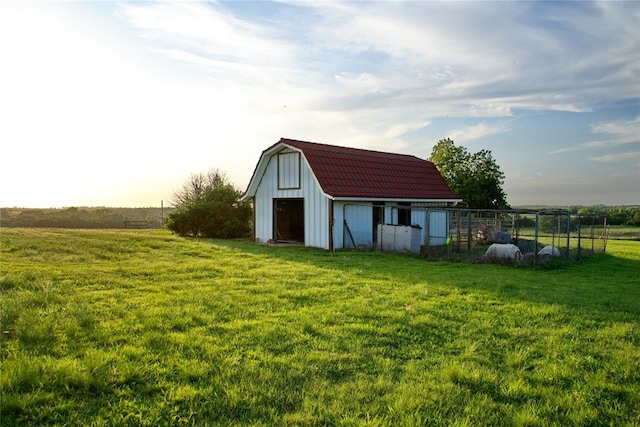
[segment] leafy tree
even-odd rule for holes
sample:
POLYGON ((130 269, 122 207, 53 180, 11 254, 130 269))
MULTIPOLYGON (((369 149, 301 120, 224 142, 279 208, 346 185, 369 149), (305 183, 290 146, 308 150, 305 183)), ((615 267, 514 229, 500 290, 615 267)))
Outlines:
POLYGON ((489 150, 482 150, 476 153, 469 153, 463 146, 456 146, 453 140, 447 138, 440 141, 434 146, 429 160, 434 163, 453 192, 463 198, 470 208, 493 209, 503 209, 509 207, 504 190, 502 188, 504 181, 504 174, 500 169, 489 150))
POLYGON ((251 227, 252 208, 250 204, 238 200, 241 194, 229 181, 225 174, 217 170, 212 170, 205 174, 192 174, 179 190, 174 193, 174 204, 177 210, 170 214, 167 223, 167 228, 183 236, 219 238, 233 238, 246 236, 249 232, 251 227))

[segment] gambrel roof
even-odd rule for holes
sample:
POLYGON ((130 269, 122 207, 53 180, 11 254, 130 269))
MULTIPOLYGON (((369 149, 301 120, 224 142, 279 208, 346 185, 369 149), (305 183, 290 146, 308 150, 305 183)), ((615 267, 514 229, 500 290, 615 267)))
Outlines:
POLYGON ((268 161, 268 157, 286 148, 300 151, 314 174, 323 192, 333 199, 373 199, 418 201, 423 200, 438 200, 452 202, 461 201, 459 197, 450 190, 444 179, 433 163, 410 155, 398 154, 315 143, 282 138, 279 142, 266 149, 262 155, 243 199, 251 198, 255 193, 267 165, 260 165, 268 161))

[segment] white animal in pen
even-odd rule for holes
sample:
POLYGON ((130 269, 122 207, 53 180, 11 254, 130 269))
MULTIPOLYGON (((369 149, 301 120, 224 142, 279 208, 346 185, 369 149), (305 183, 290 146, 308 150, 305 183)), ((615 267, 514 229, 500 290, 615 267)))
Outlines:
POLYGON ((551 245, 548 245, 544 247, 538 252, 538 256, 547 256, 551 257, 556 256, 558 257, 561 256, 560 250, 556 247, 551 245))
POLYGON ((495 244, 490 245, 486 252, 484 256, 486 259, 503 260, 511 260, 519 262, 522 260, 522 254, 520 250, 516 245, 510 244, 497 244, 493 243, 495 244))

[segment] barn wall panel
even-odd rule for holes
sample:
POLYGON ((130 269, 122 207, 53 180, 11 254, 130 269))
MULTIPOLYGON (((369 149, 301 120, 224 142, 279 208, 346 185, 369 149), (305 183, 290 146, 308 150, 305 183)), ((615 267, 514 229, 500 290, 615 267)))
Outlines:
POLYGON ((333 206, 333 240, 335 249, 339 249, 343 247, 343 224, 344 218, 343 214, 344 210, 345 202, 339 201, 334 201, 333 206))
POLYGON ((293 189, 300 188, 300 153, 296 152, 282 152, 277 155, 278 167, 278 187, 282 189, 293 189))
POLYGON ((429 245, 435 246, 436 245, 444 245, 447 243, 449 234, 449 226, 450 216, 447 211, 439 211, 435 210, 430 212, 429 221, 429 245))
POLYGON ((373 208, 371 203, 367 204, 345 205, 344 211, 344 215, 351 235, 348 234, 346 227, 343 222, 343 241, 344 247, 350 247, 367 246, 373 246, 373 208))
POLYGON ((300 184, 299 188, 282 189, 278 187, 279 170, 278 163, 278 156, 274 155, 270 159, 255 196, 255 202, 256 228, 255 233, 257 241, 266 242, 273 238, 273 200, 279 198, 304 198, 305 232, 305 245, 329 249, 329 226, 328 199, 320 189, 312 172, 305 161, 301 161, 299 173, 300 184))

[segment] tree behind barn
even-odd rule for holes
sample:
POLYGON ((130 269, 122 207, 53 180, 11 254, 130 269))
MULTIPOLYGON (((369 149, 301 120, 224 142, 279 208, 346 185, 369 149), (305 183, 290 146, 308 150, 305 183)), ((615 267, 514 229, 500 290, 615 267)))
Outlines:
POLYGON ((213 170, 204 174, 200 173, 191 175, 178 191, 174 192, 173 203, 177 210, 168 216, 167 228, 183 236, 218 238, 233 238, 246 236, 250 232, 251 226, 252 208, 249 204, 238 200, 241 195, 240 191, 235 188, 224 173, 218 170, 213 170))
POLYGON ((504 190, 502 188, 504 181, 504 174, 500 169, 489 150, 484 150, 471 154, 463 146, 456 146, 453 140, 447 138, 441 140, 434 146, 429 160, 434 163, 453 192, 463 198, 470 208, 487 209, 501 209, 509 207, 504 190))

